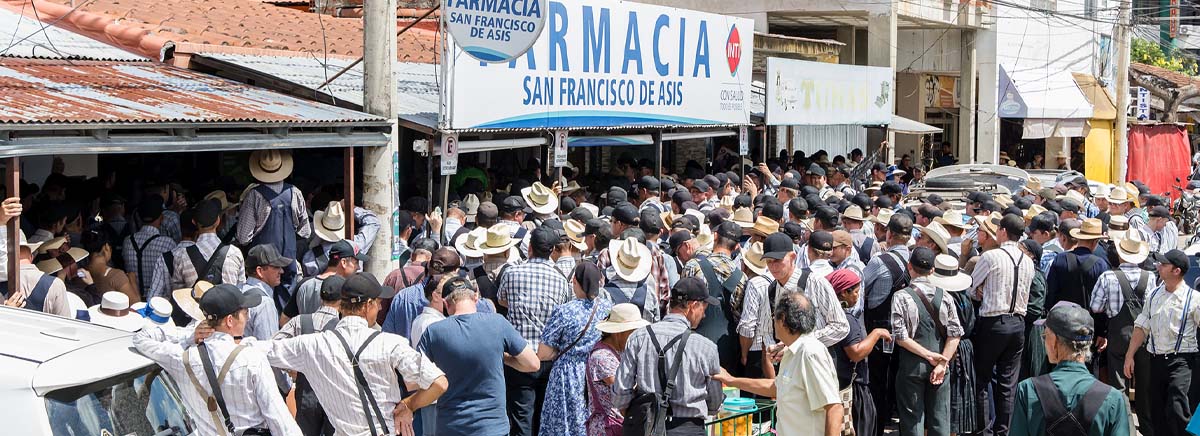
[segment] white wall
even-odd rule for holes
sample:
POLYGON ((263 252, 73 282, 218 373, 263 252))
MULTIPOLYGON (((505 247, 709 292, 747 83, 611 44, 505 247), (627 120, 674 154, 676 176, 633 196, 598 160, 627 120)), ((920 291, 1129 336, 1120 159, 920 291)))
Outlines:
MULTIPOLYGON (((1110 82, 1115 71, 1115 47, 1108 43, 1108 56, 1103 56, 1102 35, 1112 36, 1115 25, 1099 22, 996 5, 997 60, 1007 71, 1028 74, 1043 71, 1048 75, 1055 72, 1079 72, 1091 74, 1110 82)), ((1096 20, 1113 22, 1116 18, 1115 11, 1103 9, 1117 6, 1115 1, 1096 0, 1096 20)), ((1084 0, 1057 0, 1057 12, 1085 15, 1084 0)), ((1029 5, 1030 0, 1012 0, 1017 3, 1029 5)), ((1046 1, 1036 2, 1043 7, 1046 1)))
POLYGON ((897 58, 897 72, 911 70, 921 72, 960 72, 960 50, 961 32, 955 29, 913 30, 902 29, 898 31, 897 58))

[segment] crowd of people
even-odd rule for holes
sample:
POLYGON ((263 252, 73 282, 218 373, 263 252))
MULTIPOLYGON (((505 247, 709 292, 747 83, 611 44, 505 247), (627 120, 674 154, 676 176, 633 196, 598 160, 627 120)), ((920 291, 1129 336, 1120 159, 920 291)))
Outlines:
POLYGON ((381 282, 364 271, 380 224, 371 211, 341 202, 335 186, 308 193, 287 182, 293 164, 289 152, 256 151, 249 160, 255 183, 243 190, 225 186, 197 199, 175 184, 148 181, 135 204, 110 194, 88 199, 67 178, 53 174, 36 194, 2 201, 0 222, 20 216, 20 282, 4 303, 133 331, 135 348, 172 374, 198 434, 330 435, 334 434, 519 435, 701 435, 731 394, 775 400, 775 430, 782 435, 879 435, 895 427, 901 435, 997 434, 1185 435, 1200 396, 1191 374, 1199 362, 1200 298, 1184 279, 1190 267, 1165 200, 1137 182, 1093 190, 1082 177, 1044 188, 1033 180, 1020 192, 971 192, 955 199, 907 194, 906 167, 865 162, 858 150, 849 157, 789 155, 754 166, 725 161, 708 167, 690 161, 683 172, 658 178, 648 165, 622 157, 611 174, 588 178, 569 170, 560 179, 532 169, 526 179, 492 180, 484 170, 458 182, 443 215, 421 197, 408 198, 398 218, 402 265, 381 282))

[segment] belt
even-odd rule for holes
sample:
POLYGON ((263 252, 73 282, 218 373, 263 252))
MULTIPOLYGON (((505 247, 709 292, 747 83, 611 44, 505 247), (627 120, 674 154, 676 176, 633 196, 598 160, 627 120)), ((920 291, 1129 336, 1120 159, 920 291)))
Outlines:
POLYGON ((1001 314, 984 316, 980 316, 981 319, 994 318, 1002 318, 1006 317, 1021 318, 1023 319, 1025 316, 1024 314, 1008 313, 1003 313, 1001 314))
POLYGON ((270 436, 271 434, 270 430, 266 428, 251 428, 246 430, 241 434, 244 436, 270 436))
POLYGON ((1172 353, 1157 354, 1153 353, 1150 354, 1152 360, 1153 359, 1166 360, 1174 358, 1185 358, 1194 357, 1200 354, 1200 352, 1184 352, 1176 353, 1172 352, 1172 353))

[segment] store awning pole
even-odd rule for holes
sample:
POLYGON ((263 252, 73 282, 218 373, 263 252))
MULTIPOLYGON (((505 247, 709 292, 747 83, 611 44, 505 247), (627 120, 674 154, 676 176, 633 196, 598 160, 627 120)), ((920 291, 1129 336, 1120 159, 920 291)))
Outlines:
MULTIPOLYGON (((433 158, 434 160, 434 142, 435 138, 430 136, 426 136, 427 150, 427 193, 426 198, 432 201, 433 197, 434 187, 433 177, 434 167, 433 158)), ((436 139, 440 141, 440 137, 436 139)))
MULTIPOLYGON (((20 289, 19 261, 20 253, 20 216, 11 218, 6 224, 7 236, 7 253, 8 289, 18 293, 20 289)), ((7 174, 6 178, 7 184, 7 198, 20 198, 20 180, 19 157, 7 158, 7 174)))
POLYGON ((663 132, 660 130, 653 134, 653 138, 656 152, 655 153, 655 170, 656 178, 660 180, 662 179, 663 153, 663 132))
POLYGON ((441 205, 443 209, 443 218, 445 215, 446 211, 448 208, 448 198, 451 175, 447 175, 442 177, 442 186, 441 205))
MULTIPOLYGON (((354 148, 347 146, 344 150, 344 158, 343 193, 345 214, 349 215, 350 219, 345 220, 345 238, 348 240, 354 240, 355 229, 354 210, 356 203, 354 194, 356 185, 355 180, 355 157, 354 148)), ((358 247, 362 250, 370 247, 358 247)))

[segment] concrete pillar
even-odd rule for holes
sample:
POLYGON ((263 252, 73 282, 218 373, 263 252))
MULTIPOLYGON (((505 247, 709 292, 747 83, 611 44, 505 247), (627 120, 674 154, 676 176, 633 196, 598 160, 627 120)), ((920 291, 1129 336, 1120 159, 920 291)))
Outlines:
POLYGON ((960 163, 974 162, 975 152, 976 116, 976 63, 975 30, 961 30, 960 35, 960 77, 958 89, 959 95, 958 143, 956 154, 960 163))
MULTIPOLYGON (((886 10, 881 12, 873 12, 868 16, 867 37, 867 57, 869 66, 887 67, 892 69, 894 74, 896 68, 897 48, 897 12, 898 2, 889 2, 890 7, 886 10)), ((888 154, 884 158, 889 164, 895 162, 895 146, 888 147, 888 154)), ((889 131, 887 136, 889 144, 895 144, 895 135, 889 131)), ((891 101, 896 102, 896 88, 894 85, 891 89, 891 101)), ((893 104, 892 113, 896 112, 893 104)))
POLYGON ((389 145, 385 147, 369 147, 364 150, 362 190, 363 194, 363 207, 372 211, 382 219, 390 219, 380 230, 369 252, 371 259, 365 267, 366 271, 381 279, 400 266, 393 250, 393 244, 397 197, 396 188, 399 183, 395 176, 394 162, 398 157, 398 129, 394 107, 397 97, 397 89, 393 73, 397 50, 396 40, 397 24, 395 17, 396 0, 365 1, 364 21, 364 110, 369 113, 385 117, 393 121, 389 145))
POLYGON ((974 158, 974 162, 996 162, 999 156, 1000 144, 1000 119, 997 113, 998 103, 998 97, 999 65, 997 61, 997 33, 993 28, 975 30, 975 46, 978 83, 978 92, 976 132, 976 144, 974 158))
POLYGON ((735 16, 754 20, 754 31, 764 33, 769 33, 769 25, 767 13, 764 12, 760 13, 736 14, 735 16))
POLYGON ((856 38, 857 34, 855 27, 839 27, 836 32, 836 41, 846 44, 839 50, 839 64, 855 65, 856 38))

